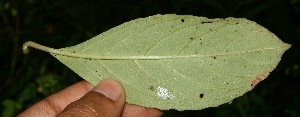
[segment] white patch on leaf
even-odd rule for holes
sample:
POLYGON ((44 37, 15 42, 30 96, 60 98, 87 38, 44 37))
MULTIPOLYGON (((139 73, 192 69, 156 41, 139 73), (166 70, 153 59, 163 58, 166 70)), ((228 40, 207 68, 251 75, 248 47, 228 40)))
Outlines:
POLYGON ((168 90, 169 89, 163 88, 165 87, 158 86, 157 91, 157 93, 156 93, 158 97, 162 98, 163 99, 171 99, 175 97, 175 96, 171 94, 168 90))

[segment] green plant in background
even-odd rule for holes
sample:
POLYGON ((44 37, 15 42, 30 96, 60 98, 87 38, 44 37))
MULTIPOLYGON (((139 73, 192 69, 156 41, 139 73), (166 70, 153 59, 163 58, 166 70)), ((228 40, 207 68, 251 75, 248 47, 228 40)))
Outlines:
POLYGON ((230 104, 226 104, 222 105, 217 108, 210 108, 199 111, 188 111, 178 112, 173 110, 165 112, 165 116, 224 116, 239 117, 243 115, 250 116, 281 116, 298 117, 300 112, 299 91, 300 89, 298 85, 300 73, 299 68, 300 63, 299 59, 300 55, 299 51, 300 35, 297 23, 300 19, 300 4, 299 0, 234 0, 227 1, 217 0, 163 0, 136 1, 130 0, 125 1, 113 0, 107 0, 88 2, 83 0, 67 1, 21 0, 23 1, 11 0, 0 0, 0 30, 1 50, 0 48, 1 59, 0 82, 3 83, 0 87, 0 96, 1 104, 0 109, 3 116, 14 116, 21 111, 38 101, 48 96, 46 92, 50 93, 59 91, 63 87, 68 86, 82 79, 59 62, 46 54, 41 52, 34 52, 27 57, 22 54, 21 47, 24 42, 30 40, 37 42, 56 48, 69 46, 77 44, 93 37, 102 32, 129 20, 156 14, 165 14, 169 13, 184 14, 192 14, 198 16, 203 16, 211 18, 216 17, 243 17, 255 21, 268 29, 284 41, 292 44, 293 46, 283 57, 277 68, 270 74, 268 79, 264 80, 264 85, 259 85, 250 92, 235 100, 230 104), (49 82, 48 88, 42 88, 44 93, 39 91, 39 87, 43 87, 36 80, 50 74, 54 76, 48 80, 42 79, 49 82), (51 85, 57 87, 51 89, 51 85), (22 93, 28 91, 32 93, 22 93), (30 97, 23 101, 26 97, 30 97))

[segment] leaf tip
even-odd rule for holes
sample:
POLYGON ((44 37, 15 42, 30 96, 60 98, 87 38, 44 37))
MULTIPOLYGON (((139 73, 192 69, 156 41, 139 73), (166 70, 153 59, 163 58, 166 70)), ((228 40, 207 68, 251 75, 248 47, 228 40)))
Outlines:
POLYGON ((285 43, 283 42, 282 46, 281 47, 283 52, 285 52, 291 48, 293 46, 291 44, 285 43))
POLYGON ((291 44, 285 43, 286 50, 290 49, 292 46, 291 44))

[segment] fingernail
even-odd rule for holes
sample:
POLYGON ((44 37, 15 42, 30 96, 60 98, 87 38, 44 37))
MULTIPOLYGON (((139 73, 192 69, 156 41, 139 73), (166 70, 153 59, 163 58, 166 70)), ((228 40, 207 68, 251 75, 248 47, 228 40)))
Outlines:
POLYGON ((104 95, 108 98, 114 101, 117 101, 120 97, 122 94, 123 89, 122 85, 118 82, 114 80, 110 79, 105 79, 103 80, 99 83, 99 84, 94 87, 93 91, 98 92, 104 95))

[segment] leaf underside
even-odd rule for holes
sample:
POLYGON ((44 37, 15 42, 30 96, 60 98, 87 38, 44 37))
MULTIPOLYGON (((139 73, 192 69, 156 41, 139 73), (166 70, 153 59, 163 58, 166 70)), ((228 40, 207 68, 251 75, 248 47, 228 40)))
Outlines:
POLYGON ((282 55, 291 45, 284 43, 273 34, 263 27, 251 21, 240 18, 212 19, 186 15, 157 15, 133 20, 111 29, 91 39, 75 46, 60 49, 57 51, 69 54, 62 54, 50 52, 56 58, 86 80, 95 85, 102 79, 111 78, 117 80, 124 86, 126 93, 126 103, 165 110, 171 109, 182 110, 198 110, 209 107, 214 107, 224 103, 231 102, 234 98, 238 97, 251 90, 259 82, 266 78, 272 70, 276 67, 280 60, 282 55))

